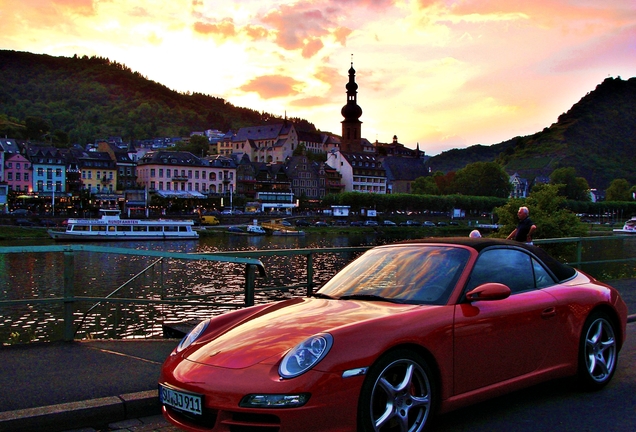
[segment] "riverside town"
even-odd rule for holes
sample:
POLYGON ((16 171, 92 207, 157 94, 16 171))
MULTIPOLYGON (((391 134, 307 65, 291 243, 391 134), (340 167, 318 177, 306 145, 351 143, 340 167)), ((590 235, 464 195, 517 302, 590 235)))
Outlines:
MULTIPOLYGON (((0 214, 10 214, 20 218, 20 225, 33 223, 28 217, 96 217, 102 208, 119 209, 123 217, 178 214, 201 220, 207 214, 299 215, 312 214, 335 216, 334 208, 343 203, 324 199, 348 193, 361 193, 374 198, 349 207, 371 224, 377 221, 374 217, 387 209, 377 205, 378 197, 402 194, 448 195, 443 188, 453 173, 431 172, 430 159, 418 146, 413 150, 400 143, 395 135, 391 143, 371 142, 362 135, 362 109, 357 102, 358 87, 352 62, 346 85, 346 103, 342 108, 342 134, 310 131, 285 117, 266 124, 243 127, 225 132, 217 130, 194 131, 187 137, 166 137, 125 142, 121 137, 107 137, 83 146, 76 144, 68 148, 55 147, 50 143, 6 137, 0 139, 0 214)), ((500 198, 483 204, 446 202, 427 208, 444 215, 447 219, 470 217, 470 213, 492 217, 490 212, 509 198, 526 198, 535 185, 553 183, 548 176, 524 177, 517 172, 508 172, 494 162, 488 162, 489 176, 481 174, 480 187, 488 192, 471 190, 450 192, 457 195, 500 198)), ((631 207, 617 211, 595 212, 598 223, 613 223, 630 218, 631 207)), ((589 187, 585 181, 582 201, 602 201, 605 193, 589 187)), ((404 223, 413 209, 420 213, 422 208, 392 208, 405 214, 404 223)))

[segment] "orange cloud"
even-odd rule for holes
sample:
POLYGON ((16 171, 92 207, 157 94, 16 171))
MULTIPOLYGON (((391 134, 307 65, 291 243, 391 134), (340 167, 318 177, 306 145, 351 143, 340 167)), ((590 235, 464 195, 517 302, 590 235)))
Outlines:
POLYGON ((296 88, 302 84, 302 83, 288 76, 274 75, 266 75, 255 78, 239 88, 241 90, 247 92, 256 92, 261 98, 266 99, 276 98, 289 96, 293 96, 300 93, 296 88))
POLYGON ((226 19, 218 23, 213 23, 195 22, 193 26, 194 32, 206 35, 210 34, 221 36, 225 38, 235 37, 237 33, 234 23, 231 19, 226 19))
POLYGON ((302 54, 303 58, 311 58, 321 50, 324 46, 323 42, 319 38, 315 38, 303 44, 305 45, 302 50, 302 54))

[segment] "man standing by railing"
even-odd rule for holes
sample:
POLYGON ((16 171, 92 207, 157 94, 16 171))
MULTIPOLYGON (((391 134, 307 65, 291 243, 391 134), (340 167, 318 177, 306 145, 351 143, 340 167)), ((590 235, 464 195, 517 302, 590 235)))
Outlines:
POLYGON ((532 244, 532 235, 537 228, 535 224, 533 223, 529 217, 529 210, 526 206, 519 207, 518 214, 519 222, 516 229, 511 232, 507 239, 513 239, 517 241, 522 242, 529 244, 532 244))

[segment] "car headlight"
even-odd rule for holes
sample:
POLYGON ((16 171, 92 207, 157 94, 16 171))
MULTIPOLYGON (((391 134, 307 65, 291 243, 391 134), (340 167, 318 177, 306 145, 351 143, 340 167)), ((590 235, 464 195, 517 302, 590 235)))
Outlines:
POLYGON ((204 320, 196 326, 184 337, 176 348, 176 352, 180 352, 192 344, 203 332, 207 327, 209 320, 204 320))
POLYGON ((302 374, 314 366, 327 355, 333 343, 333 337, 327 333, 323 333, 312 336, 296 346, 284 356, 279 367, 279 373, 282 378, 292 378, 302 374))

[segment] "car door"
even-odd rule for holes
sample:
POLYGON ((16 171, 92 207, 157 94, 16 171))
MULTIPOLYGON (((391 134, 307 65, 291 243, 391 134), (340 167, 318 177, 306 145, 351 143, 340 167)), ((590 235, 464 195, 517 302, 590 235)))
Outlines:
POLYGON ((481 252, 476 262, 466 287, 466 292, 486 282, 496 282, 506 284, 511 290, 511 296, 502 300, 464 302, 456 305, 454 331, 454 391, 456 395, 527 374, 540 368, 552 345, 557 323, 555 309, 555 299, 549 294, 537 288, 535 282, 532 257, 523 250, 512 248, 493 248, 481 252))

